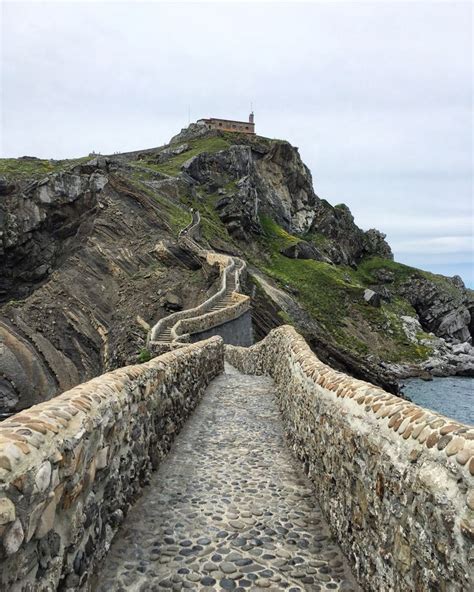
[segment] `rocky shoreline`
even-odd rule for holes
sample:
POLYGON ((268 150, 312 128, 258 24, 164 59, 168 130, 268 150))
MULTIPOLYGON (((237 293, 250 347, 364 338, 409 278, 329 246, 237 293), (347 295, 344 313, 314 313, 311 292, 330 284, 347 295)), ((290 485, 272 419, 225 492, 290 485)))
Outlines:
POLYGON ((430 381, 433 377, 451 377, 455 376, 468 377, 474 377, 474 348, 469 341, 457 343, 450 342, 442 337, 438 337, 432 333, 426 338, 419 339, 417 336, 421 333, 422 327, 419 321, 414 317, 402 316, 403 326, 408 339, 417 344, 431 348, 432 352, 428 359, 418 364, 399 364, 381 363, 383 367, 397 380, 409 378, 419 378, 430 381))

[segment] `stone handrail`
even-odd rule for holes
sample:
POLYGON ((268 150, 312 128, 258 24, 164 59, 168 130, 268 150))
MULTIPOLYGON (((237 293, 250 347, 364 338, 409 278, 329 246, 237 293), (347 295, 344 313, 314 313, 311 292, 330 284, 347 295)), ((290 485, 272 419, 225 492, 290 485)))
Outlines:
POLYGON ((247 374, 269 374, 276 382, 279 404, 290 444, 314 483, 317 497, 344 551, 352 562, 359 581, 367 591, 402 592, 445 590, 452 592, 464 592, 474 588, 472 556, 474 535, 474 428, 413 404, 372 385, 334 370, 319 360, 292 327, 284 326, 273 331, 262 341, 248 349, 226 345, 226 360, 247 374))
POLYGON ((162 355, 145 364, 125 367, 95 378, 56 397, 17 414, 0 424, 0 590, 15 592, 81 588, 105 554, 115 533, 131 503, 168 450, 174 437, 198 402, 209 382, 223 371, 223 342, 218 336, 162 355))
POLYGON ((196 240, 199 233, 201 220, 199 212, 193 212, 193 220, 179 234, 178 238, 181 243, 202 258, 205 258, 209 265, 218 264, 221 270, 220 277, 221 285, 219 290, 213 295, 196 307, 171 314, 157 322, 152 328, 148 336, 147 345, 153 344, 158 350, 160 341, 156 341, 162 331, 171 328, 171 348, 180 347, 182 343, 188 342, 192 333, 199 327, 201 332, 225 322, 237 318, 250 308, 250 300, 247 296, 240 294, 240 298, 236 298, 240 289, 241 279, 246 269, 246 262, 239 258, 230 256, 205 249, 196 240), (212 309, 226 294, 231 277, 234 281, 233 299, 236 303, 217 311, 212 309))
POLYGON ((175 341, 179 343, 183 342, 187 342, 192 334, 203 332, 211 328, 237 318, 249 309, 249 298, 243 294, 233 293, 232 298, 234 303, 225 308, 218 310, 206 313, 200 316, 194 316, 190 318, 179 320, 172 330, 172 335, 175 341))

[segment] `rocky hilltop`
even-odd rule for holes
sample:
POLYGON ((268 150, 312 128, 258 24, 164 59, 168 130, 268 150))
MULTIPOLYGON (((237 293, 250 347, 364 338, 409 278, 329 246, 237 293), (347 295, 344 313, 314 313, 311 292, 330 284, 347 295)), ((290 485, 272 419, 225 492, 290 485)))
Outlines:
POLYGON ((71 161, 45 161, 29 157, 0 160, 0 411, 7 412, 24 408, 107 370, 149 357, 144 343, 149 325, 173 311, 197 305, 216 290, 218 273, 177 244, 177 232, 191 220, 190 207, 201 211, 204 241, 213 249, 246 258, 251 272, 247 289, 252 298, 255 335, 260 339, 273 327, 288 321, 296 326, 323 360, 340 369, 395 391, 397 376, 473 374, 474 297, 459 278, 446 278, 396 263, 381 231, 359 229, 345 204, 333 206, 316 195, 310 173, 295 147, 284 141, 210 131, 192 124, 163 147, 107 157, 87 157, 71 161))

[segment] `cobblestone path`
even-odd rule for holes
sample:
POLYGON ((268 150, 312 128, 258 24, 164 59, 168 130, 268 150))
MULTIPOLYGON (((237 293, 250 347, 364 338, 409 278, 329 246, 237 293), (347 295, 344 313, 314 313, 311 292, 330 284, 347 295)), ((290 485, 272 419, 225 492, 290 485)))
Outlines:
POLYGON ((285 445, 279 414, 273 394, 273 384, 270 378, 243 375, 228 367, 226 373, 213 381, 200 404, 176 440, 170 453, 126 518, 101 569, 95 591, 100 592, 149 592, 167 590, 219 591, 224 590, 313 591, 328 590, 359 591, 340 550, 330 536, 329 530, 313 497, 310 484, 285 445))

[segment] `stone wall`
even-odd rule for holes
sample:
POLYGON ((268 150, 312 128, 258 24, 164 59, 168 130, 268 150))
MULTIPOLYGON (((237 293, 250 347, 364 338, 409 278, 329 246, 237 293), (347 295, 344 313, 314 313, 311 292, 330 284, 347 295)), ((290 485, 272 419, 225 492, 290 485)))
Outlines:
POLYGON ((223 370, 223 342, 215 337, 165 354, 141 365, 129 366, 101 376, 14 416, 0 424, 0 590, 23 592, 79 589, 107 551, 114 534, 131 504, 148 480, 151 470, 157 467, 186 419, 198 402, 209 382, 223 370))
POLYGON ((196 334, 191 335, 191 339, 194 343, 200 340, 209 338, 215 335, 221 336, 225 344, 236 345, 246 347, 251 346, 254 342, 252 320, 251 311, 247 310, 244 314, 240 314, 237 318, 224 322, 221 324, 196 334))
POLYGON ((244 372, 270 375, 275 379, 278 399, 290 445, 301 461, 314 484, 317 498, 341 546, 351 561, 356 575, 365 590, 377 592, 465 592, 474 588, 473 559, 474 515, 474 428, 455 421, 401 399, 367 383, 333 370, 318 360, 301 336, 290 326, 274 329, 263 341, 248 349, 226 346, 226 356, 229 362, 244 372))
MULTIPOLYGON (((198 341, 195 335, 200 335, 210 330, 215 330, 225 324, 235 320, 246 313, 250 310, 250 301, 249 297, 237 293, 233 293, 232 298, 232 303, 224 307, 199 316, 181 320, 173 327, 171 334, 175 341, 183 341, 193 335, 193 341, 198 341)), ((212 333, 220 335, 219 331, 212 333)))

